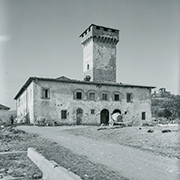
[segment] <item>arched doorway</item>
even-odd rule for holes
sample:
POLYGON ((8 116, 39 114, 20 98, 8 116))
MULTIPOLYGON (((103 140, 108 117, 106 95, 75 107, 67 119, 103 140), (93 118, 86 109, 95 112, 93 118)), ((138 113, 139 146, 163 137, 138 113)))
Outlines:
POLYGON ((119 109, 115 109, 112 114, 111 118, 116 122, 123 122, 123 115, 122 115, 120 110, 119 109))
POLYGON ((117 113, 121 114, 121 111, 119 109, 115 109, 112 114, 117 113))
POLYGON ((109 121, 109 111, 107 109, 103 109, 101 112, 100 117, 101 122, 99 123, 103 124, 108 125, 109 121))
POLYGON ((81 125, 82 123, 83 110, 80 108, 79 107, 76 111, 76 125, 81 125))

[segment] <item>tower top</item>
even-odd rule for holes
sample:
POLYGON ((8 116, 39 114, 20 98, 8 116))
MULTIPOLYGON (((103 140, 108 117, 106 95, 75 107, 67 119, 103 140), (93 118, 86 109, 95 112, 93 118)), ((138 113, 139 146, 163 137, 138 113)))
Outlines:
POLYGON ((106 27, 100 26, 93 24, 92 24, 80 35, 80 39, 83 50, 83 73, 84 79, 85 81, 104 82, 116 82, 116 44, 118 43, 119 39, 119 30, 106 27))
POLYGON ((116 45, 118 43, 119 39, 119 30, 110 28, 109 27, 105 27, 93 24, 92 24, 79 36, 81 40, 81 44, 84 45, 91 39, 93 38, 93 40, 95 39, 99 39, 110 42, 116 45))

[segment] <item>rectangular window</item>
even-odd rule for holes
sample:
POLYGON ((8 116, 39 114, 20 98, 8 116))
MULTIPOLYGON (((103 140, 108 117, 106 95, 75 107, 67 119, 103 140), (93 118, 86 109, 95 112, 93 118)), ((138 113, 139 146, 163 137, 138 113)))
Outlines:
POLYGON ((61 113, 61 119, 67 119, 67 110, 62 110, 61 113))
POLYGON ((114 99, 115 101, 119 101, 119 94, 114 94, 114 99))
POLYGON ((89 70, 89 64, 87 64, 87 70, 89 70))
POLYGON ((127 102, 132 102, 133 97, 132 93, 127 93, 127 102))
POLYGON ((82 93, 81 92, 77 92, 76 95, 76 99, 82 99, 82 93))
POLYGON ((91 114, 95 114, 95 109, 91 109, 91 114))
POLYGON ((95 93, 91 92, 90 94, 89 92, 89 99, 91 100, 95 100, 95 93))
POLYGON ((44 89, 43 87, 42 92, 42 98, 47 99, 51 98, 50 97, 50 93, 49 89, 44 89))
POLYGON ((146 112, 142 112, 142 120, 145 120, 146 118, 146 112))
POLYGON ((105 93, 103 93, 102 96, 102 100, 108 100, 108 95, 105 93))

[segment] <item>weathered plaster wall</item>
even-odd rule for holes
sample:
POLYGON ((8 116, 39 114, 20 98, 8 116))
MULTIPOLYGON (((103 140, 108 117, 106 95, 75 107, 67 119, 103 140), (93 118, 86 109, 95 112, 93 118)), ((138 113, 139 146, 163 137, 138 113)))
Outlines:
POLYGON ((93 40, 91 39, 83 48, 83 75, 84 79, 88 74, 91 78, 91 82, 93 79, 93 40), (89 69, 87 69, 87 65, 89 65, 89 69))
POLYGON ((100 113, 103 109, 107 109, 109 112, 109 119, 111 118, 111 114, 115 109, 119 109, 123 114, 126 110, 128 112, 126 116, 128 120, 134 118, 134 124, 137 125, 141 124, 143 122, 151 120, 151 109, 150 90, 146 88, 137 88, 110 86, 98 86, 90 84, 81 84, 61 82, 43 81, 36 81, 34 88, 34 115, 35 121, 39 117, 44 117, 45 119, 52 120, 59 122, 63 124, 76 124, 76 110, 79 108, 83 109, 83 113, 82 122, 84 124, 100 124, 100 113), (74 93, 76 89, 81 90, 84 94, 82 100, 78 100, 74 99, 74 93), (50 92, 50 99, 42 99, 42 88, 49 88, 50 92), (88 95, 89 90, 94 90, 96 93, 96 100, 88 100, 88 95), (100 100, 101 94, 103 91, 109 92, 109 100, 107 101, 100 100), (118 92, 116 91, 120 92, 120 101, 113 101, 113 92, 118 92), (133 102, 126 102, 126 93, 133 93, 133 102), (67 110, 67 119, 61 119, 61 110, 67 110), (142 112, 146 112, 146 120, 141 121, 141 116, 142 112), (91 109, 95 109, 95 114, 91 114, 91 109))
POLYGON ((17 100, 17 118, 18 116, 19 120, 25 118, 28 122, 29 123, 33 123, 34 121, 33 108, 34 110, 33 104, 34 98, 33 93, 34 95, 33 88, 33 81, 24 91, 21 95, 17 100))
POLYGON ((114 29, 99 26, 93 25, 84 31, 84 32, 80 37, 82 46, 83 48, 83 65, 84 79, 88 74, 91 78, 91 81, 98 82, 103 82, 107 81, 116 82, 116 44, 118 43, 119 39, 119 31, 114 29), (89 65, 89 69, 87 69, 87 65, 89 65))
POLYGON ((94 68, 93 66, 94 74, 94 81, 97 82, 104 82, 108 81, 112 82, 116 82, 116 46, 112 44, 108 43, 104 43, 100 41, 95 41, 95 42, 93 45, 93 54, 94 68))

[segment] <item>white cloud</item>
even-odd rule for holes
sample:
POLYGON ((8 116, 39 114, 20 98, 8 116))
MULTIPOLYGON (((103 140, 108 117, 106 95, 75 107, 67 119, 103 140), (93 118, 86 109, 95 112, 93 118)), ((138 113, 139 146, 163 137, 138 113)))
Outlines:
POLYGON ((6 36, 0 35, 0 42, 5 42, 9 40, 10 38, 6 36))

